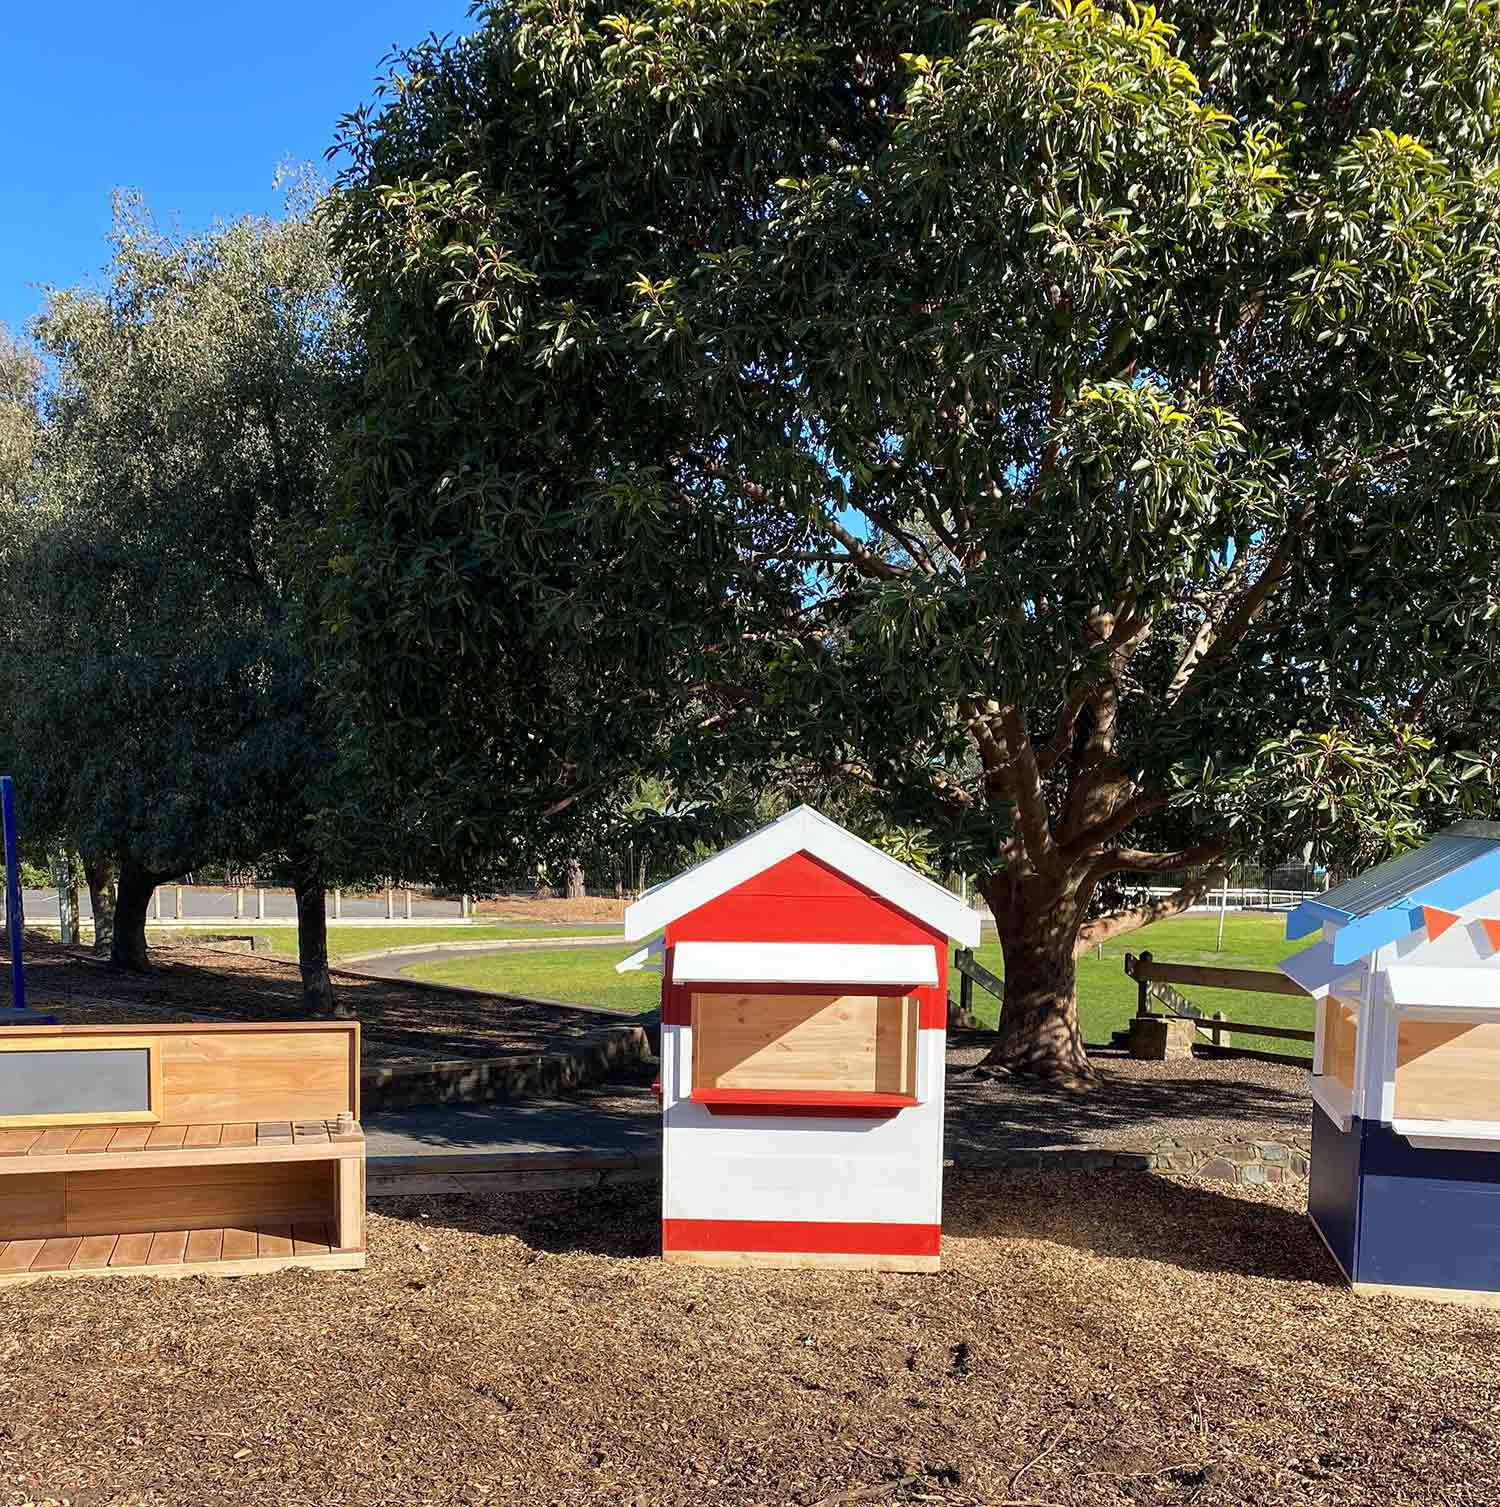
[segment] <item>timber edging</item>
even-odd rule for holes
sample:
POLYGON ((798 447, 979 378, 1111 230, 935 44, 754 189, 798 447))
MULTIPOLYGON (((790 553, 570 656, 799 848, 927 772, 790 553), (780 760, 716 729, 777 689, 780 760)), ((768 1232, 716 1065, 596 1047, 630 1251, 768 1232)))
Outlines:
MULTIPOLYGON (((498 1193, 601 1188, 658 1182, 662 1174, 660 1151, 634 1152, 614 1149, 506 1153, 494 1155, 445 1154, 369 1158, 369 1197, 498 1193)), ((1153 1149, 1122 1150, 1092 1147, 1048 1147, 966 1152, 945 1161, 946 1168, 959 1174, 1008 1170, 1158 1171, 1250 1186, 1307 1181, 1308 1142, 1219 1138, 1165 1140, 1153 1149)))
POLYGON ((639 1063, 651 1056, 648 1032, 638 1024, 618 1024, 593 1030, 566 1048, 554 1052, 444 1061, 413 1061, 365 1070, 360 1079, 364 1114, 443 1104, 492 1103, 535 1097, 547 1097, 607 1080, 623 1067, 639 1063))

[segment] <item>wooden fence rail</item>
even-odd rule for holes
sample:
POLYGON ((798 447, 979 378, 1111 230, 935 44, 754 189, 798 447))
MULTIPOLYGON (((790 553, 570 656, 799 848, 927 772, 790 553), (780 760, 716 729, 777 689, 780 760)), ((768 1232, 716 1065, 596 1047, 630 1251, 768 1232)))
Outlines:
MULTIPOLYGON (((1316 1033, 1309 1029, 1270 1026, 1226 1019, 1220 1011, 1209 1017, 1177 991, 1178 984, 1307 998, 1305 992, 1289 978, 1279 972, 1192 965, 1156 963, 1147 951, 1138 956, 1126 952, 1125 973, 1138 984, 1137 1016, 1149 1016, 1153 999, 1166 1007, 1162 1013, 1170 1017, 1193 1020, 1200 1030, 1208 1033, 1214 1045, 1219 1045, 1221 1033, 1253 1035, 1312 1043, 1316 1033)), ((1282 1060, 1304 1063, 1306 1058, 1283 1057, 1282 1060)))

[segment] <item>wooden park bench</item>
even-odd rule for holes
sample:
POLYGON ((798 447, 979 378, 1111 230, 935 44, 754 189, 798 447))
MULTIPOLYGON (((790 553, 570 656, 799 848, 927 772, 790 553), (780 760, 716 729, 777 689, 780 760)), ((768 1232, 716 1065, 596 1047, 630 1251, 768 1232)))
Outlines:
POLYGON ((292 1266, 347 1269, 364 1266, 365 1142, 359 1124, 360 1040, 357 1022, 277 1024, 0 1027, 0 1286, 54 1276, 250 1274, 292 1266))

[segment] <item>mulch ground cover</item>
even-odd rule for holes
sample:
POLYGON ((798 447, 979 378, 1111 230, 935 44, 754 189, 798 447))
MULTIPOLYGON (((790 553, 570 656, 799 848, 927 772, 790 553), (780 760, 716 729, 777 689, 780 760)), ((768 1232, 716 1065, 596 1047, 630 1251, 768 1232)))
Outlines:
POLYGON ((1231 1189, 1134 1173, 1035 1172, 951 1177, 943 1271, 934 1277, 671 1268, 656 1260, 657 1202, 651 1191, 382 1202, 370 1222, 370 1267, 362 1273, 288 1273, 262 1278, 50 1283, 0 1291, 0 1504, 96 1507, 390 1507, 394 1504, 520 1503, 561 1507, 904 1507, 915 1502, 960 1507, 1250 1507, 1355 1504, 1491 1507, 1500 1499, 1500 1313, 1353 1295, 1341 1287, 1291 1188, 1231 1189))
MULTIPOLYGON (((299 973, 294 961, 194 944, 152 946, 150 972, 136 975, 116 971, 84 949, 65 948, 29 932, 26 937, 27 988, 30 1002, 67 1025, 303 1020, 299 973)), ((613 1019, 586 1011, 496 996, 462 996, 333 969, 336 992, 361 1020, 365 1067, 377 1067, 400 1062, 480 1058, 553 1051, 613 1019)))

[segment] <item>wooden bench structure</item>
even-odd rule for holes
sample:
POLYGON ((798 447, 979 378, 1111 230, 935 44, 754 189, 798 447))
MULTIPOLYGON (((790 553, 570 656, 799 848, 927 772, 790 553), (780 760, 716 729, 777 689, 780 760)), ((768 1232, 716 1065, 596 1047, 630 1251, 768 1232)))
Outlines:
POLYGON ((348 1269, 364 1266, 365 1142, 359 1125, 360 1037, 355 1021, 276 1024, 10 1027, 0 1031, 0 1286, 51 1276, 249 1274, 293 1266, 348 1269))

